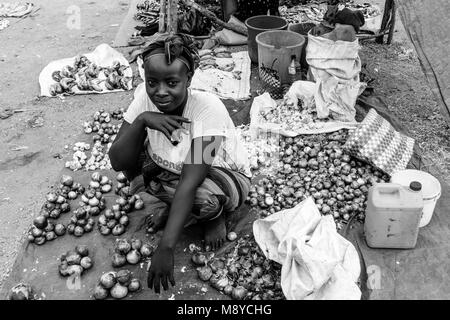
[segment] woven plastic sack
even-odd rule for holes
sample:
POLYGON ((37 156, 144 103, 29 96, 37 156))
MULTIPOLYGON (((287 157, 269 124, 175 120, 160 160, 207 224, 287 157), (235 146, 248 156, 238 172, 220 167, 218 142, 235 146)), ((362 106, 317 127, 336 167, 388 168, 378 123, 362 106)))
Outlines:
POLYGON ((411 158, 413 153, 413 149, 415 141, 411 138, 398 132, 392 127, 390 123, 377 113, 375 109, 371 109, 359 127, 350 133, 344 147, 347 152, 356 158, 366 161, 386 173, 390 175, 398 171, 405 169, 411 158))

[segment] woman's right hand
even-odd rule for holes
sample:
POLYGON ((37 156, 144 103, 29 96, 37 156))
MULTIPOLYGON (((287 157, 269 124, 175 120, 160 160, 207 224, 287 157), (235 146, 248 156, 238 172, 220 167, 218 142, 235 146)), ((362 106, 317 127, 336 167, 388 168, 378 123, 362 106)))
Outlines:
POLYGON ((146 127, 162 132, 170 141, 173 130, 174 131, 177 129, 183 128, 182 123, 188 123, 192 122, 188 119, 180 116, 170 115, 165 114, 161 113, 147 111, 143 113, 139 116, 144 122, 146 127))

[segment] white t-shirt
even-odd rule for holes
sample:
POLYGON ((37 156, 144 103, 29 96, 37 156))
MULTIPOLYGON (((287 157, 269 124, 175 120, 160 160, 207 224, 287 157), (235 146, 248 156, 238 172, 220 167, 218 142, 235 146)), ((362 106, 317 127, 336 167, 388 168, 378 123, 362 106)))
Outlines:
MULTIPOLYGON (((181 133, 181 141, 175 147, 162 132, 147 128, 147 132, 149 141, 148 152, 154 162, 163 168, 177 174, 181 174, 181 170, 191 147, 191 141, 196 138, 201 137, 221 136, 223 139, 221 146, 215 157, 212 165, 241 173, 251 178, 249 157, 240 140, 233 122, 225 106, 219 98, 213 94, 194 90, 188 88, 188 99, 182 116, 190 120, 192 123, 183 123, 183 127, 186 131, 181 133)), ((124 120, 131 124, 140 114, 146 111, 161 113, 151 101, 146 92, 145 83, 141 83, 135 90, 133 101, 124 115, 124 120)))

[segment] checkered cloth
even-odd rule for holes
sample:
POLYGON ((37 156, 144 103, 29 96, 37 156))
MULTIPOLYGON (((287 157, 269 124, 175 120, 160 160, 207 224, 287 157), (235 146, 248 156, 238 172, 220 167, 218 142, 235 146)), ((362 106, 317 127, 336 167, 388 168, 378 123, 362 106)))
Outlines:
POLYGON ((272 69, 262 66, 259 70, 259 75, 262 85, 264 91, 269 93, 273 99, 277 100, 283 98, 284 93, 278 73, 276 70, 272 69))
POLYGON ((390 175, 398 171, 405 169, 412 156, 415 140, 396 131, 390 124, 390 123, 377 113, 375 109, 371 109, 359 127, 349 134, 348 139, 343 147, 347 152, 356 158, 366 161, 370 163, 379 169, 390 175))

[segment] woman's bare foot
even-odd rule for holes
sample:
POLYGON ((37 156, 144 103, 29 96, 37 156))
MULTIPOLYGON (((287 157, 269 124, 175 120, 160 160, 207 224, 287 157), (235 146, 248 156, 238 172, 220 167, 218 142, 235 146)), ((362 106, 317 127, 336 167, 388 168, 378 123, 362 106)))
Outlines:
POLYGON ((217 218, 213 220, 209 221, 203 223, 204 232, 204 236, 205 246, 209 246, 212 250, 216 250, 220 248, 224 243, 226 239, 226 222, 223 214, 217 218))
POLYGON ((160 230, 163 229, 168 219, 169 215, 169 214, 168 210, 157 210, 157 212, 152 214, 148 217, 147 227, 149 232, 151 233, 155 233, 160 230))

